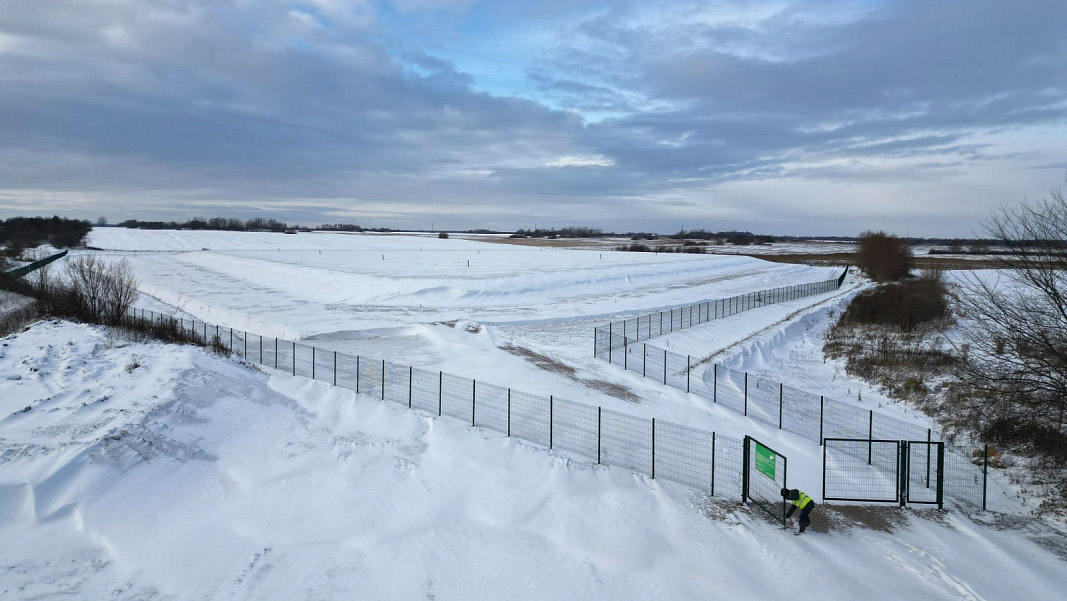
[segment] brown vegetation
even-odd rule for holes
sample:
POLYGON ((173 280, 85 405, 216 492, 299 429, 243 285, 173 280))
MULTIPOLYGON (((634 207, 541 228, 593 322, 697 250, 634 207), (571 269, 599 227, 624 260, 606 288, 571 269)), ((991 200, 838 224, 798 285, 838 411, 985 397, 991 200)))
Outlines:
POLYGON ((877 282, 885 282, 897 280, 907 277, 913 266, 912 253, 907 243, 895 236, 889 235, 882 232, 868 232, 861 234, 859 246, 855 257, 856 265, 863 270, 868 277, 877 282))

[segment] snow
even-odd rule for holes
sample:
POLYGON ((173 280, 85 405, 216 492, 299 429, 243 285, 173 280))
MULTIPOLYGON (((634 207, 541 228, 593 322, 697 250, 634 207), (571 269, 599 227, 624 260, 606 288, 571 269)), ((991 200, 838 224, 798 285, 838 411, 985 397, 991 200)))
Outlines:
POLYGON ((505 436, 302 379, 266 374, 190 347, 129 343, 93 327, 46 322, 5 341, 0 369, 23 379, 0 381, 3 400, 0 535, 21 544, 0 547, 0 594, 23 598, 68 594, 84 598, 196 599, 333 598, 539 599, 548 598, 630 599, 765 598, 801 593, 825 599, 878 598, 980 599, 1055 598, 1067 581, 1063 560, 1016 531, 990 529, 956 513, 932 519, 915 512, 888 533, 854 527, 800 538, 789 536, 756 515, 710 501, 688 489, 621 470, 577 462, 505 436))
MULTIPOLYGON (((0 345, 0 540, 18 540, 20 545, 0 545, 0 597, 230 598, 643 599, 767 598, 801 594, 827 599, 961 599, 1057 598, 1067 583, 1065 535, 1027 517, 875 508, 875 522, 827 506, 816 509, 812 535, 789 537, 757 513, 673 483, 603 466, 477 427, 180 346, 130 342, 88 326, 43 321, 0 345)), ((592 358, 592 326, 611 318, 774 286, 825 279, 833 270, 770 264, 750 258, 535 249, 421 236, 144 232, 108 228, 94 231, 92 243, 109 259, 129 258, 149 295, 137 303, 272 335, 299 334, 317 346, 461 375, 504 386, 739 436, 750 434, 789 456, 789 484, 816 496, 821 487, 821 450, 808 441, 592 358), (419 310, 420 291, 445 284, 469 294, 468 304, 440 294, 419 310), (470 273, 445 265, 473 256, 470 273), (383 254, 397 257, 388 269, 372 261, 383 254)), ((656 340, 745 369, 768 370, 800 388, 839 392, 855 385, 817 353, 821 328, 849 290, 761 308, 656 340)), ((878 397, 864 389, 862 406, 879 403, 878 397)))

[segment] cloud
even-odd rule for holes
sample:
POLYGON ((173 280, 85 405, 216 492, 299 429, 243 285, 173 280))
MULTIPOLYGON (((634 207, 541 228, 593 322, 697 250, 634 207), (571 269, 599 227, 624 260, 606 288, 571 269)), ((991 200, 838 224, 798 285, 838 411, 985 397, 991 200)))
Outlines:
POLYGON ((1009 201, 1040 196, 1062 179, 1062 157, 1067 147, 1067 45, 1058 26, 1067 15, 1063 2, 740 2, 544 2, 495 4, 311 0, 123 2, 53 0, 0 8, 0 213, 24 212, 30 199, 46 212, 69 211, 76 216, 141 217, 213 212, 244 217, 259 207, 312 223, 339 215, 396 220, 399 228, 423 214, 470 220, 455 227, 505 227, 587 222, 593 226, 640 230, 653 223, 717 228, 719 218, 760 231, 758 206, 810 233, 854 233, 886 219, 886 203, 895 204, 902 224, 917 207, 892 194, 918 194, 951 208, 922 220, 931 233, 968 230, 991 208, 1009 201), (843 202, 838 207, 797 201, 789 186, 843 202))

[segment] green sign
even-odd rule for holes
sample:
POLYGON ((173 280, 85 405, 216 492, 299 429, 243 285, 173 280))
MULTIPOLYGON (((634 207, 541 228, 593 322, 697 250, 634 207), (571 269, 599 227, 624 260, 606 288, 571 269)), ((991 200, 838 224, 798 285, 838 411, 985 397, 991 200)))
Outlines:
POLYGON ((755 464, 756 470, 765 475, 773 481, 775 480, 776 457, 776 453, 770 449, 762 445, 758 442, 755 442, 755 464))

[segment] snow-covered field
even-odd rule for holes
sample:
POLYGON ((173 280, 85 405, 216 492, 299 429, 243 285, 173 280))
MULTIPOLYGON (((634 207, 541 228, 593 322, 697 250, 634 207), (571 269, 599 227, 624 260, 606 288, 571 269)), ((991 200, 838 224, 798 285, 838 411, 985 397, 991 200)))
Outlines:
MULTIPOLYGON (((1067 586, 1064 535, 1020 516, 952 512, 816 510, 812 536, 788 537, 757 514, 675 484, 589 463, 502 435, 283 374, 264 372, 187 347, 129 343, 92 327, 44 322, 5 340, 0 350, 0 539, 20 543, 0 546, 0 598, 113 598, 620 599, 766 598, 800 594, 826 599, 1053 599, 1067 586)), ((752 258, 532 248, 415 236, 134 231, 111 228, 94 231, 91 242, 109 259, 129 258, 147 294, 138 304, 265 334, 304 338, 317 346, 370 356, 730 434, 756 436, 789 456, 790 483, 818 497, 822 456, 818 446, 592 358, 592 325, 620 316, 775 286, 827 279, 833 270, 766 263, 752 258)), ((818 339, 832 309, 858 286, 849 282, 840 292, 762 308, 657 340, 673 348, 726 361, 733 367, 779 373, 788 384, 849 401, 858 386, 818 353, 818 339)), ((866 408, 887 403, 866 387, 857 401, 866 408)), ((1010 512, 1019 507, 996 486, 997 507, 1010 512)), ((924 419, 894 406, 906 419, 924 419)))

